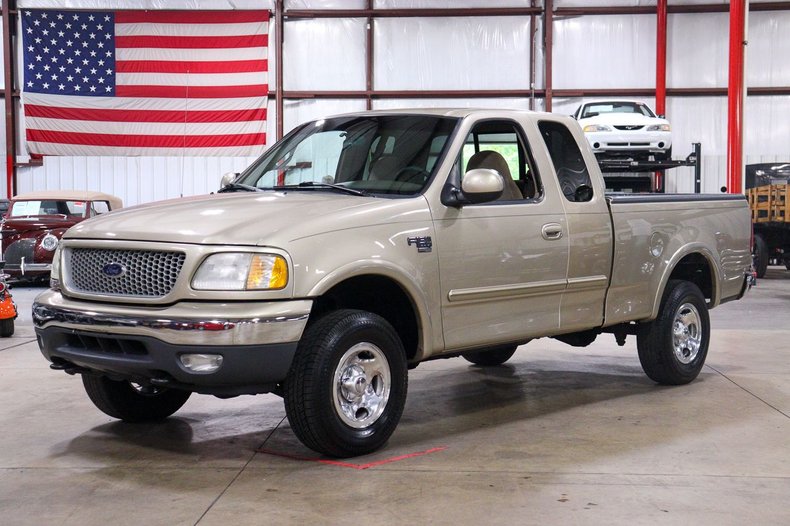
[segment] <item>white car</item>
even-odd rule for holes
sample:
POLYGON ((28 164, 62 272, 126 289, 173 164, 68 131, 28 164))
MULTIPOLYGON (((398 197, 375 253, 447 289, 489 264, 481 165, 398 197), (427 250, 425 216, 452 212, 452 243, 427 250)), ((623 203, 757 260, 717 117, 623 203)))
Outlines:
POLYGON ((664 160, 671 159, 672 143, 670 124, 666 119, 659 117, 643 102, 631 100, 607 100, 583 103, 572 116, 579 122, 592 149, 600 157, 628 157, 648 159, 652 156, 654 160, 664 160))

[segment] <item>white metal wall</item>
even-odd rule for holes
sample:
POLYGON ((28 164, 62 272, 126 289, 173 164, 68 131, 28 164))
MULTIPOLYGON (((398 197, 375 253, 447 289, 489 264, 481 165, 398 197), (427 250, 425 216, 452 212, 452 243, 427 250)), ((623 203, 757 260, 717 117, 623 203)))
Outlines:
MULTIPOLYGON (((529 39, 534 38, 539 51, 542 38, 539 26, 534 36, 529 17, 433 18, 376 19, 374 29, 374 88, 384 90, 458 89, 527 89, 529 80, 529 39)), ((609 88, 652 88, 655 84, 655 15, 604 15, 554 18, 554 89, 609 88)), ((18 169, 19 192, 43 188, 87 188, 113 192, 129 204, 214 190, 223 172, 239 170, 250 159, 172 158, 46 158, 43 167, 18 169)), ((366 20, 358 18, 286 21, 284 39, 284 85, 286 90, 364 90, 366 20)), ((729 15, 719 13, 669 15, 668 87, 727 87, 729 15)), ((703 144, 703 190, 717 193, 726 180, 726 97, 669 97, 666 112, 673 126, 674 156, 687 156, 694 141, 703 144)), ((790 53, 790 11, 751 12, 748 19, 747 84, 751 86, 790 86, 790 68, 785 67, 790 53)), ((749 96, 746 101, 745 162, 790 161, 790 97, 749 96)), ((272 8, 275 0, 22 0, 19 7, 192 9, 247 8, 272 8)), ((283 119, 286 131, 307 120, 365 108, 364 100, 336 99, 285 100, 283 119)), ((474 99, 438 99, 374 100, 374 108, 460 106, 529 108, 528 98, 474 99)), ((375 8, 529 7, 529 0, 374 0, 375 8)), ((287 9, 358 9, 366 7, 365 0, 284 0, 287 9)), ((667 186, 669 191, 693 191, 691 169, 669 171, 667 186)), ((553 111, 570 114, 582 99, 554 99, 553 111)), ((655 5, 655 0, 605 0, 594 4, 616 6, 655 5)), ((554 0, 555 7, 590 6, 586 0, 554 0)), ((270 103, 268 137, 274 139, 275 105, 270 103)), ((671 4, 719 3, 719 0, 670 0, 671 4)), ((537 89, 543 88, 541 52, 537 59, 537 89)), ((270 71, 275 72, 274 44, 269 55, 270 71)), ((270 42, 276 41, 272 22, 270 42)), ((642 98, 653 106, 653 98, 642 98)))

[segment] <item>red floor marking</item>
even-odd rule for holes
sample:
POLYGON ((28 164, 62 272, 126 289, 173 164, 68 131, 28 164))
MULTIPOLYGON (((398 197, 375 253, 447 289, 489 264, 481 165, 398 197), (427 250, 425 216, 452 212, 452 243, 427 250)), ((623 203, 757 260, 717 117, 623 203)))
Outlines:
POLYGON ((318 463, 360 470, 364 470, 383 465, 409 459, 426 455, 446 450, 447 446, 441 446, 418 452, 398 456, 387 459, 372 462, 364 464, 358 464, 347 462, 316 458, 299 457, 298 456, 266 449, 258 449, 257 451, 261 453, 301 461, 318 462, 318 463))

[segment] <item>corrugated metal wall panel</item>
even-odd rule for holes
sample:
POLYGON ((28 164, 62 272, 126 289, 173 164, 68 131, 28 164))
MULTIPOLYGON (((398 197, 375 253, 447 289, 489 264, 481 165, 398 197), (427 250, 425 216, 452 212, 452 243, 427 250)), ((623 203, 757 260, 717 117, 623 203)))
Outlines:
POLYGON ((37 190, 70 188, 103 191, 122 198, 126 206, 177 197, 209 193, 219 188, 220 179, 224 173, 241 171, 254 161, 256 157, 236 157, 232 158, 204 157, 59 157, 46 156, 41 167, 19 167, 17 179, 20 193, 37 190))

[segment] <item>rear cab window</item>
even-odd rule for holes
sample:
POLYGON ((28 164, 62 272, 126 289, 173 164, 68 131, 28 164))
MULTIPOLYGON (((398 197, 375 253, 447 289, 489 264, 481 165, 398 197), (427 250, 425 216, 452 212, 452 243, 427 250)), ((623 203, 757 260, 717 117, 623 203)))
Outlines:
POLYGON ((588 202, 592 200, 594 193, 590 176, 580 148, 573 135, 565 125, 559 122, 549 121, 539 121, 538 127, 546 146, 554 167, 561 190, 566 199, 571 202, 588 202))

